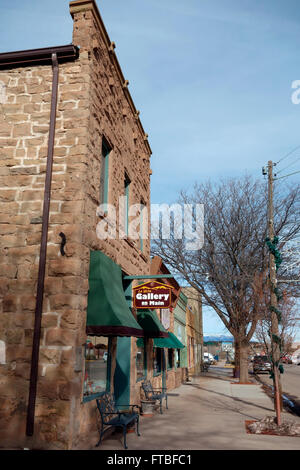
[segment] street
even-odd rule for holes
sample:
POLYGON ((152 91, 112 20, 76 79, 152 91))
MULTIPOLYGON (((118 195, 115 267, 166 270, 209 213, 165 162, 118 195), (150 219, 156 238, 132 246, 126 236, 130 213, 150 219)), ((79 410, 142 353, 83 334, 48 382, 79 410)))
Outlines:
MULTIPOLYGON (((284 364, 284 373, 280 375, 281 379, 282 387, 283 394, 289 398, 291 398, 298 402, 300 401, 300 366, 293 364, 284 364)), ((257 378, 262 382, 268 385, 272 386, 273 382, 268 373, 258 374, 257 378)), ((252 374, 252 364, 250 367, 250 374, 252 374)))

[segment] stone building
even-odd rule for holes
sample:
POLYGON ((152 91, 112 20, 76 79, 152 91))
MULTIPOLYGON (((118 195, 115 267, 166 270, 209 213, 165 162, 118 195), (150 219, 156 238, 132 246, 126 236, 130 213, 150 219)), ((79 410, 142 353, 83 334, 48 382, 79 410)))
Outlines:
POLYGON ((115 53, 115 45, 110 40, 94 0, 77 0, 70 2, 70 12, 74 21, 72 45, 0 54, 0 165, 1 236, 0 275, 1 309, 0 332, 1 356, 0 365, 1 385, 0 446, 37 449, 82 449, 92 447, 98 440, 94 394, 106 388, 134 403, 140 392, 135 359, 138 353, 137 338, 144 335, 129 307, 132 282, 126 275, 148 274, 150 270, 150 241, 144 234, 150 226, 145 214, 150 203, 150 146, 115 53), (139 237, 130 237, 128 207, 134 204, 139 208, 136 216, 140 221, 139 237), (100 291, 109 315, 104 320, 94 303, 100 291), (112 315, 118 306, 123 314, 115 319, 112 315), (124 203, 120 211, 120 196, 124 203))
MULTIPOLYGON (((183 338, 178 338, 177 333, 175 317, 174 313, 180 298, 181 292, 181 288, 175 278, 162 277, 161 281, 165 284, 172 286, 171 308, 158 310, 158 316, 163 326, 169 334, 169 338, 153 339, 153 370, 150 374, 155 387, 164 387, 169 391, 179 386, 186 378, 185 373, 184 364, 178 360, 179 354, 184 355, 185 347, 185 342, 183 338)), ((150 273, 153 275, 164 276, 168 276, 172 274, 159 256, 154 256, 151 261, 150 273)))
POLYGON ((186 295, 181 291, 174 311, 174 333, 183 344, 186 347, 180 350, 176 351, 176 359, 177 368, 182 370, 182 374, 181 378, 177 373, 176 382, 178 384, 187 378, 186 373, 188 365, 187 360, 187 349, 186 326, 186 319, 188 299, 186 295))
POLYGON ((200 372, 203 353, 203 334, 202 311, 202 305, 201 296, 193 287, 183 287, 182 292, 187 296, 186 323, 186 335, 187 357, 187 365, 189 374, 197 374, 200 372))

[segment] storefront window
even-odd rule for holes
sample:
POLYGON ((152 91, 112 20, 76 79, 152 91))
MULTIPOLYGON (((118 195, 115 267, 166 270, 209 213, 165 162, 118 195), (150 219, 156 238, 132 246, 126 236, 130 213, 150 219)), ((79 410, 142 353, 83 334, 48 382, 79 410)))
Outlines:
POLYGON ((167 365, 168 369, 172 369, 174 365, 174 353, 173 349, 168 349, 168 363, 167 365))
POLYGON ((143 339, 138 339, 137 342, 136 366, 137 376, 137 381, 142 379, 146 377, 146 372, 147 368, 146 363, 146 351, 145 344, 143 339))
POLYGON ((154 366, 153 364, 154 374, 156 375, 161 373, 162 369, 162 354, 163 350, 160 348, 154 348, 154 366))
POLYGON ((177 349, 175 352, 175 360, 176 368, 177 368, 181 367, 180 360, 180 349, 177 349))
POLYGON ((84 397, 107 390, 107 373, 109 350, 108 339, 105 337, 96 337, 88 336, 85 345, 85 367, 84 390, 84 397))

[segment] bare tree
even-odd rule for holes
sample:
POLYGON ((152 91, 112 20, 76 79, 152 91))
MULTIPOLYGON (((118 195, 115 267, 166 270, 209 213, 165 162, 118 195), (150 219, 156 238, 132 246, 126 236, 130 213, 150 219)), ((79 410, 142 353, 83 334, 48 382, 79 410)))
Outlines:
MULTIPOLYGON (((281 358, 287 354, 292 353, 292 345, 295 338, 297 323, 297 303, 294 297, 290 296, 293 294, 283 291, 282 298, 278 306, 278 311, 280 315, 280 332, 281 358)), ((267 355, 271 356, 271 339, 270 335, 271 327, 271 322, 269 304, 269 291, 263 292, 260 312, 261 312, 255 335, 258 341, 263 344, 267 355)))
MULTIPOLYGON (((186 237, 176 237, 174 229, 168 238, 162 237, 153 241, 153 253, 160 256, 170 268, 172 272, 197 290, 202 296, 203 304, 213 308, 235 339, 235 375, 240 377, 240 382, 248 382, 248 353, 249 343, 255 331, 260 314, 261 292, 257 286, 266 281, 264 275, 267 267, 268 251, 265 242, 267 234, 267 218, 266 187, 264 182, 253 181, 249 176, 243 178, 224 180, 217 184, 207 183, 195 184, 191 193, 181 192, 178 203, 182 205, 187 204, 194 206, 204 204, 204 244, 201 250, 188 250, 186 237)), ((274 206, 275 232, 277 236, 284 236, 284 240, 293 240, 300 230, 299 204, 300 186, 289 189, 284 188, 284 193, 275 193, 274 206)), ((174 220, 175 227, 180 221, 174 220)), ((280 248, 285 245, 282 241, 280 248)))

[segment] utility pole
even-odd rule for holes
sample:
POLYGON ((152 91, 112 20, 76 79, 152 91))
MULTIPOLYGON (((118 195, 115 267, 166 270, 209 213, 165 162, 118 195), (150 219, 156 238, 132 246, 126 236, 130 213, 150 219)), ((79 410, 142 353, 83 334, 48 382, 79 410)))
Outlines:
MULTIPOLYGON (((279 336, 278 319, 276 314, 277 302, 277 297, 274 291, 277 285, 275 259, 274 255, 270 251, 269 254, 270 297, 271 313, 271 346, 273 369, 274 404, 276 415, 277 425, 281 425, 281 407, 280 378, 278 366, 280 358, 280 345, 273 339, 279 336)), ((273 201, 273 162, 269 160, 268 165, 268 236, 272 243, 274 239, 273 201)))

